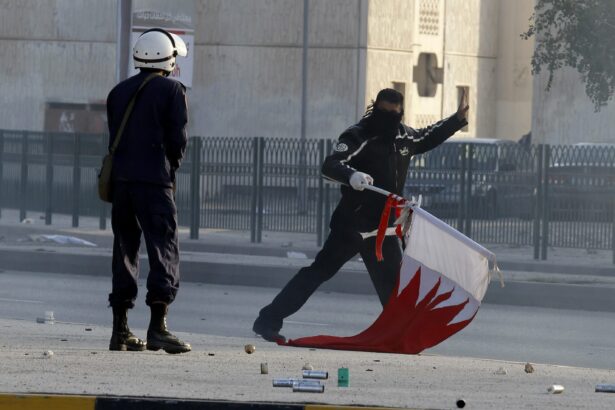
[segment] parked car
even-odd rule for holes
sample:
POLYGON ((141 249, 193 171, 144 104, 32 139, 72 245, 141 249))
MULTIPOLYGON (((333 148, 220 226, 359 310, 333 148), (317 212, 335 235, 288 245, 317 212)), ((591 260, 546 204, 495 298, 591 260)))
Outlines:
POLYGON ((571 220, 612 221, 615 202, 615 144, 593 143, 581 143, 553 150, 550 156, 551 160, 547 171, 549 210, 549 218, 555 220, 571 220))
POLYGON ((467 180, 471 177, 470 192, 467 204, 469 215, 475 218, 520 217, 528 218, 533 215, 534 203, 534 194, 536 181, 532 149, 513 141, 482 138, 452 138, 430 152, 413 158, 405 188, 405 195, 410 196, 423 196, 423 207, 440 217, 454 218, 459 215, 462 208, 462 188, 467 190, 467 180))

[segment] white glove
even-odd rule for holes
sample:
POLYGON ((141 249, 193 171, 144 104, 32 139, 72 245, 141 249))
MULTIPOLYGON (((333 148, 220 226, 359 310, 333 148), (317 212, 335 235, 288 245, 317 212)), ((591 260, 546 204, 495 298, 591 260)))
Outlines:
POLYGON ((349 182, 353 189, 360 191, 362 191, 365 185, 373 185, 373 178, 369 175, 365 173, 356 171, 352 174, 350 178, 349 182))

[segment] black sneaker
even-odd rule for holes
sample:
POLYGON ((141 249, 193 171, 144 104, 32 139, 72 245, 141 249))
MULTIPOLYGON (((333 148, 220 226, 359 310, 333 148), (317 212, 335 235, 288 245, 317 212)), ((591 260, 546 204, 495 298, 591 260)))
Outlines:
POLYGON ((275 329, 267 324, 259 317, 255 321, 252 329, 256 334, 260 336, 265 340, 276 343, 280 342, 285 344, 286 338, 278 332, 280 331, 275 329))

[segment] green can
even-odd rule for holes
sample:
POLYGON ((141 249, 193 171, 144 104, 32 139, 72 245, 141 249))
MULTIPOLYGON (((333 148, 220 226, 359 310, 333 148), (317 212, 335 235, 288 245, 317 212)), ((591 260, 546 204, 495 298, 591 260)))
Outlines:
POLYGON ((344 367, 340 367, 342 368, 338 368, 338 387, 348 387, 349 385, 349 369, 344 367))

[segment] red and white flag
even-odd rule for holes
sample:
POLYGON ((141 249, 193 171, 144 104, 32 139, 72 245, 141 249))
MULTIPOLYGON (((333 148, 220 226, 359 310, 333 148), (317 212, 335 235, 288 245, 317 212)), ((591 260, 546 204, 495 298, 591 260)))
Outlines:
POLYGON ((468 325, 474 318, 488 287, 491 272, 498 269, 494 254, 419 207, 413 207, 407 221, 406 245, 396 288, 382 312, 373 324, 361 333, 351 337, 321 336, 307 337, 287 341, 286 345, 347 350, 416 354, 443 341, 468 325))

